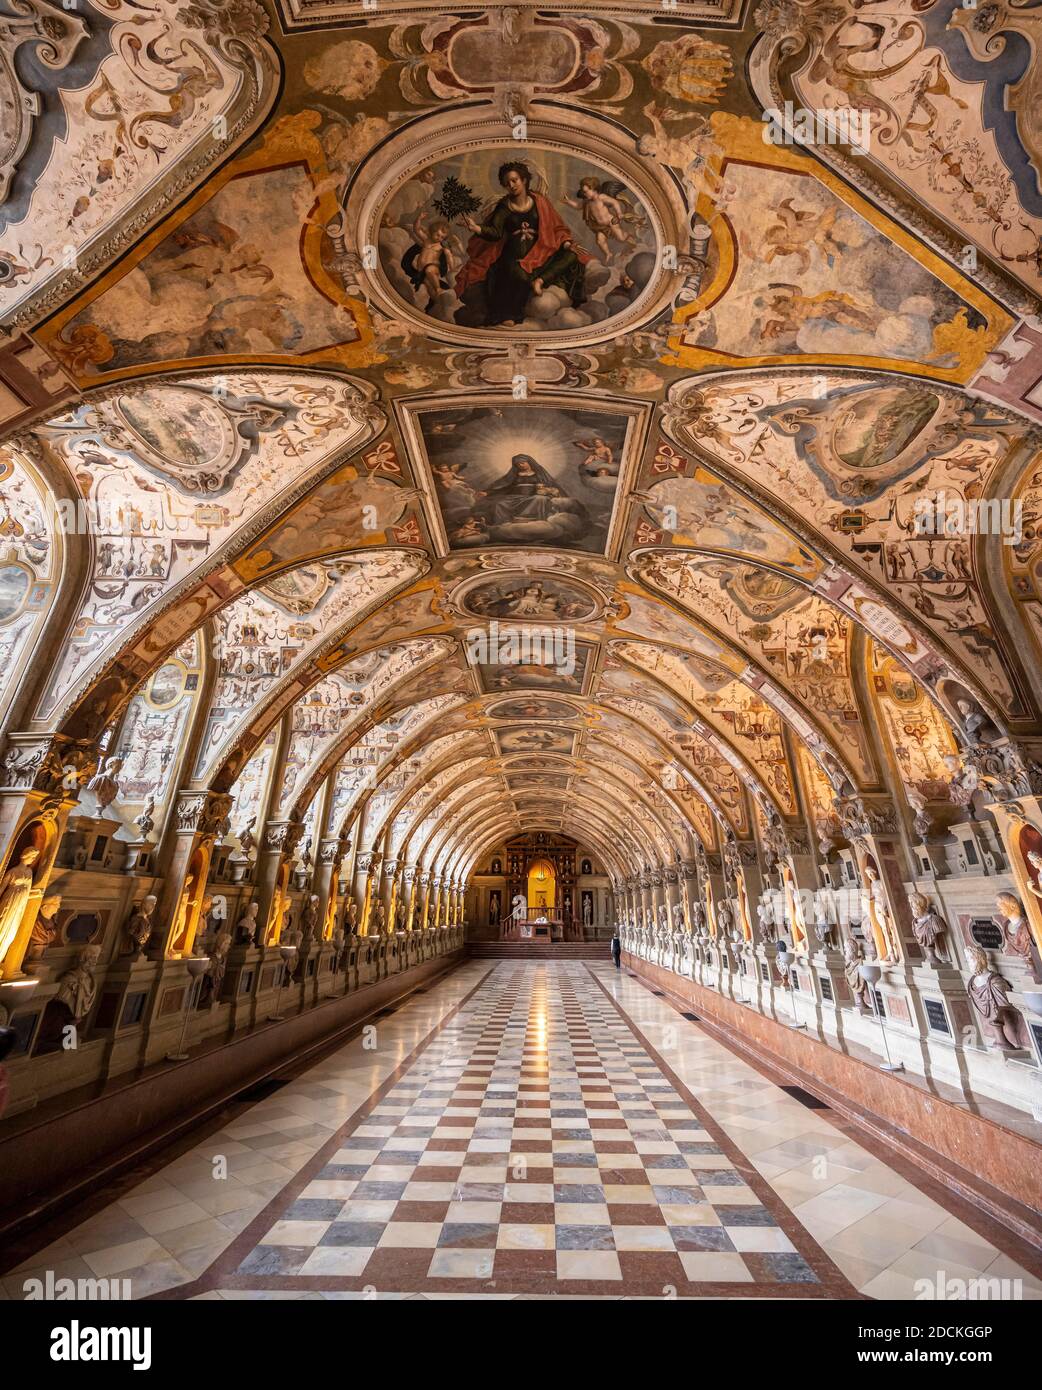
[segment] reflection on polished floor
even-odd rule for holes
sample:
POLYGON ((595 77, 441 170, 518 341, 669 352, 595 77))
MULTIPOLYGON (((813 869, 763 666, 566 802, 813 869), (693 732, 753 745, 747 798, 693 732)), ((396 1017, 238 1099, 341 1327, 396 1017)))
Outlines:
POLYGON ((540 1297, 924 1298, 941 1279, 1020 1279, 1024 1299, 1042 1298, 1042 1266, 1028 1248, 899 1160, 888 1162, 828 1110, 808 1108, 629 975, 599 964, 480 962, 457 970, 358 1037, 27 1259, 4 1279, 7 1298, 19 1298, 32 1272, 130 1279, 132 1295, 237 1299, 467 1296, 540 1297))

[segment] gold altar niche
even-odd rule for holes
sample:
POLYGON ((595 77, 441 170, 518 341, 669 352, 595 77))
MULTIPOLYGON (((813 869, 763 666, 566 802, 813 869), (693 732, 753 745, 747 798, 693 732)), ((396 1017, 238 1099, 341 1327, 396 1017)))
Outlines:
POLYGON ((526 905, 526 920, 535 926, 542 917, 551 930, 538 933, 558 939, 581 933, 581 922, 576 908, 575 887, 577 858, 580 853, 589 854, 571 837, 547 831, 532 831, 506 842, 506 875, 508 882, 508 902, 514 904, 520 896, 526 905))

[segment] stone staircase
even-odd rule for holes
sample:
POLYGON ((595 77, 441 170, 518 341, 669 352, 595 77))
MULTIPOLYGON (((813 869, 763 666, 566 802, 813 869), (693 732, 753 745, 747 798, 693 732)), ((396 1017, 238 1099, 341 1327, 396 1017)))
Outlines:
POLYGON ((477 941, 466 943, 465 949, 468 958, 526 960, 598 960, 610 964, 609 941, 581 942, 524 942, 520 941, 490 942, 477 941))

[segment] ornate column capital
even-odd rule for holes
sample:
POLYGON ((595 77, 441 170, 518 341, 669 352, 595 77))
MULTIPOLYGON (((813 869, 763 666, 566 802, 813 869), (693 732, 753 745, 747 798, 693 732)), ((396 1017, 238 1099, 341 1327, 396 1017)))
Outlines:
POLYGON ((91 741, 70 739, 64 736, 51 734, 43 735, 17 732, 8 735, 0 770, 0 789, 15 791, 34 791, 50 795, 63 793, 71 800, 75 800, 80 790, 96 771, 100 758, 99 748, 91 741))
POLYGON ((393 858, 383 860, 382 869, 384 877, 388 879, 394 879, 402 862, 393 858))
POLYGON ((356 869, 358 872, 368 874, 379 861, 379 856, 372 851, 360 851, 356 859, 356 869))
POLYGON ((175 800, 174 825, 177 833, 198 835, 207 838, 214 838, 225 829, 234 799, 230 794, 207 791, 180 791, 175 800))

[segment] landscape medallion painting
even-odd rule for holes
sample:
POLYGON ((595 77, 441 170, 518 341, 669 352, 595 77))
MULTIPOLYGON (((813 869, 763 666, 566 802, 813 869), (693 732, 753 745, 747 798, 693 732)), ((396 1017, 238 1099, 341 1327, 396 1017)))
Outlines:
MULTIPOLYGON (((447 546, 452 550, 504 545, 541 546, 602 553, 609 547, 613 510, 631 450, 630 434, 634 426, 634 414, 621 410, 588 410, 521 404, 474 405, 418 411, 413 417, 428 461, 447 546)), ((543 581, 541 605, 553 607, 550 581, 543 581)), ((524 603, 518 590, 504 595, 508 603, 524 603)), ((585 605, 576 594, 579 605, 577 617, 585 605)))
POLYGON ((384 210, 379 238, 381 265, 387 280, 407 304, 448 325, 504 332, 575 332, 625 312, 639 297, 656 270, 655 234, 641 200, 622 181, 590 163, 558 151, 530 148, 520 160, 516 144, 457 155, 422 169, 396 192, 384 210))

